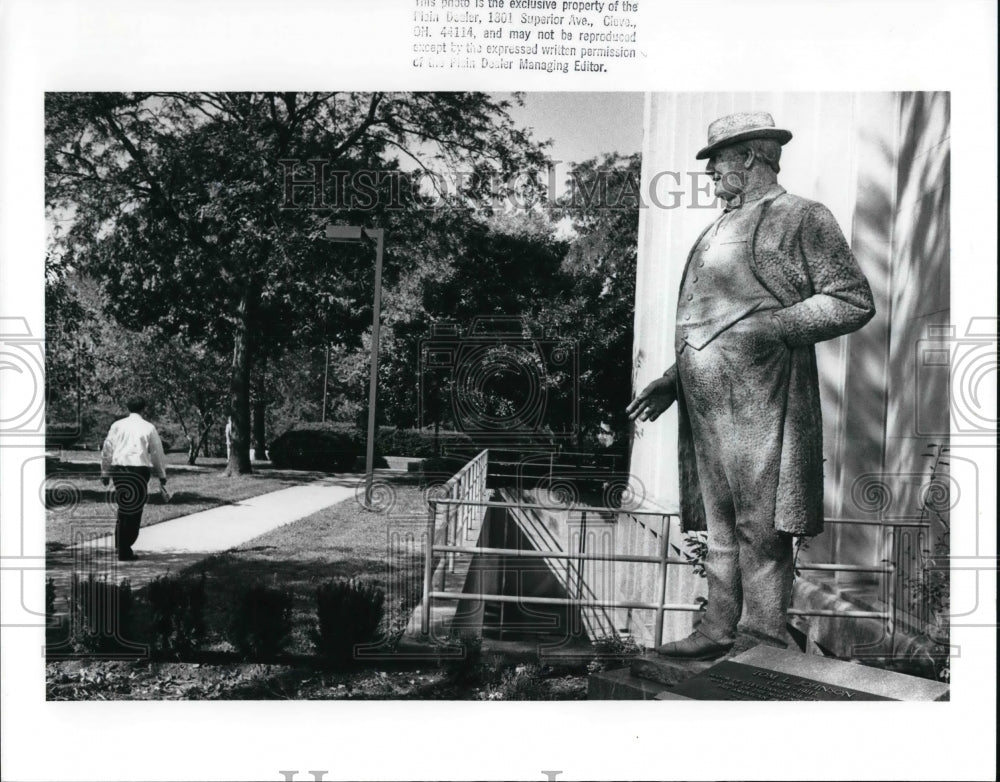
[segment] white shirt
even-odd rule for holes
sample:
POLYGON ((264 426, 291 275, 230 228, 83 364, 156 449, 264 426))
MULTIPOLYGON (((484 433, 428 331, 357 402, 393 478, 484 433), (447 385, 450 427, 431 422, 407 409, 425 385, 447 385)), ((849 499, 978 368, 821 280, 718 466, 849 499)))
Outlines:
POLYGON ((162 479, 166 478, 164 454, 161 441, 155 426, 141 417, 138 413, 131 413, 128 417, 118 420, 113 423, 103 444, 101 467, 102 477, 109 477, 111 466, 144 466, 152 468, 156 476, 162 479))

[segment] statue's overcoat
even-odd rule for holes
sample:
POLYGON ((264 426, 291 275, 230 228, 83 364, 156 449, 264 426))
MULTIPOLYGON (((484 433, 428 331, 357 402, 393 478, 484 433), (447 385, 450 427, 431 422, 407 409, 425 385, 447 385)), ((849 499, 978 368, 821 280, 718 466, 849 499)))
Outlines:
MULTIPOLYGON (((823 530, 823 446, 819 383, 814 344, 855 331, 872 318, 875 312, 871 288, 860 269, 841 230, 831 212, 824 205, 780 191, 776 196, 767 196, 751 234, 751 260, 753 272, 763 286, 782 304, 774 313, 788 347, 789 375, 783 410, 761 410, 761 415, 779 415, 783 422, 778 485, 773 516, 776 530, 798 535, 816 535, 823 530)), ((665 373, 676 380, 678 393, 681 518, 683 530, 706 530, 706 522, 690 425, 676 365, 665 373)), ((693 249, 684 272, 691 262, 693 249)))

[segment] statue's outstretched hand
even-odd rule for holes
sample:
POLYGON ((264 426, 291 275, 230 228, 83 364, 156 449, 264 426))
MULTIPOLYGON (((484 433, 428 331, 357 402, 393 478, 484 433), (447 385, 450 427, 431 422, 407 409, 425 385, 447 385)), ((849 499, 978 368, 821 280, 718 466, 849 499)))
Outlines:
POLYGON ((644 388, 628 406, 626 410, 630 420, 654 421, 677 400, 677 385, 675 379, 668 377, 660 377, 644 388))

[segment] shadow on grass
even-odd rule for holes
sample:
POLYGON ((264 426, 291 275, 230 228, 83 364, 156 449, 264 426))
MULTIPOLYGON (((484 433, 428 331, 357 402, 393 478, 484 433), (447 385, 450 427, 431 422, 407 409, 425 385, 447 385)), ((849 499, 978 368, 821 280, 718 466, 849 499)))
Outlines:
POLYGON ((73 573, 78 573, 83 579, 91 571, 99 578, 105 578, 111 583, 118 583, 127 578, 133 589, 137 591, 145 587, 149 582, 162 575, 174 576, 183 573, 200 575, 199 563, 204 560, 204 553, 180 551, 166 552, 144 552, 140 549, 135 560, 119 563, 109 533, 101 534, 95 530, 94 539, 104 538, 104 542, 76 547, 65 546, 48 548, 46 554, 47 576, 53 580, 57 590, 57 603, 63 605, 68 600, 73 573))
MULTIPOLYGON (((101 464, 99 459, 94 461, 78 461, 47 458, 46 463, 46 471, 48 478, 63 473, 81 476, 99 476, 101 472, 101 464)), ((168 461, 166 467, 168 474, 174 471, 180 474, 192 475, 220 473, 224 470, 224 466, 211 465, 207 464, 201 465, 175 464, 168 461)))
POLYGON ((390 560, 360 557, 347 557, 334 561, 318 556, 314 559, 278 559, 246 557, 245 554, 257 554, 277 548, 268 545, 255 548, 212 555, 183 570, 180 575, 200 575, 203 571, 210 580, 218 583, 217 590, 235 590, 255 580, 279 585, 296 593, 303 593, 313 600, 315 587, 331 579, 361 578, 379 583, 391 580, 398 583, 401 576, 409 576, 417 590, 422 587, 422 554, 414 554, 390 560))
POLYGON ((176 507, 188 505, 196 506, 215 505, 221 506, 238 505, 255 497, 249 497, 238 499, 225 498, 210 494, 204 494, 197 492, 180 490, 173 493, 169 502, 165 502, 159 492, 151 492, 149 496, 149 504, 176 507))
MULTIPOLYGON (((64 513, 72 508, 86 503, 109 504, 114 508, 114 494, 107 489, 75 489, 68 495, 63 487, 56 486, 44 490, 45 509, 64 513)), ((192 491, 179 490, 173 493, 169 502, 165 501, 159 490, 155 489, 148 493, 147 505, 176 507, 191 506, 199 506, 202 511, 206 505, 214 506, 237 505, 263 495, 234 499, 192 491)), ((273 490, 280 491, 281 486, 273 490)), ((349 487, 355 484, 344 484, 349 487)))
POLYGON ((88 475, 100 476, 101 468, 100 462, 70 462, 59 460, 50 460, 46 459, 46 471, 47 477, 57 477, 61 474, 88 475))
POLYGON ((317 480, 335 476, 331 474, 320 472, 310 472, 269 468, 258 467, 248 476, 274 479, 284 481, 295 484, 301 484, 310 483, 317 480))
MULTIPOLYGON (((106 489, 75 489, 70 497, 60 486, 45 489, 44 496, 46 510, 66 513, 73 508, 88 503, 110 506, 114 510, 116 506, 113 492, 106 489)), ((148 496, 147 505, 169 505, 175 507, 189 505, 203 506, 207 504, 216 505, 230 505, 237 504, 246 500, 232 500, 212 495, 186 491, 179 491, 173 494, 169 503, 164 501, 159 491, 151 491, 148 496)))
POLYGON ((107 489, 81 489, 74 487, 69 493, 65 487, 57 486, 53 487, 46 487, 44 491, 44 502, 47 510, 65 511, 69 508, 85 503, 106 504, 109 499, 109 493, 107 489))
MULTIPOLYGON (((308 471, 273 468, 267 463, 258 463, 252 472, 245 475, 251 477, 255 476, 277 478, 294 482, 306 482, 325 477, 335 477, 339 475, 351 475, 347 473, 327 473, 319 471, 308 471)), ((47 477, 56 477, 60 474, 68 474, 99 477, 101 472, 100 460, 90 461, 71 461, 50 458, 46 460, 47 477)), ((222 475, 225 471, 225 465, 207 464, 202 465, 172 464, 168 463, 166 467, 168 475, 172 469, 182 474, 217 474, 222 475)))
MULTIPOLYGON (((321 699, 331 699, 335 686, 354 680, 354 687, 332 698, 336 699, 369 700, 410 699, 431 699, 449 697, 446 683, 439 681, 408 688, 405 692, 393 692, 393 685, 387 680, 380 680, 366 687, 358 685, 357 676, 390 670, 395 666, 388 667, 383 664, 376 669, 370 665, 359 665, 343 671, 319 666, 311 669, 293 668, 271 668, 265 676, 242 682, 220 694, 222 698, 229 700, 321 699), (331 681, 316 687, 314 679, 317 673, 330 674, 331 681), (380 691, 372 691, 376 686, 380 691)), ((401 665, 398 669, 405 670, 413 665, 401 665)))

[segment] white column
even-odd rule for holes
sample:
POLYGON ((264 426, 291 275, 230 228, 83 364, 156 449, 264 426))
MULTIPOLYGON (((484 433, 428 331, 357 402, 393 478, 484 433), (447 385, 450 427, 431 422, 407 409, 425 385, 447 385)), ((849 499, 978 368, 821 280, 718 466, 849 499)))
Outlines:
MULTIPOLYGON (((718 213, 704 172, 704 161, 697 161, 694 154, 705 145, 708 124, 728 112, 769 110, 778 126, 792 130, 793 138, 783 151, 779 182, 789 192, 824 203, 832 211, 847 236, 851 236, 857 195, 857 96, 845 93, 657 93, 647 96, 642 182, 646 206, 640 213, 632 388, 637 391, 664 372, 674 361, 674 324, 680 279, 689 250, 700 232, 718 213)), ((672 409, 654 423, 637 423, 634 435, 631 470, 649 505, 676 512, 679 505, 676 409, 672 409)), ((841 493, 840 466, 843 454, 843 395, 848 345, 841 339, 817 347, 823 392, 828 513, 841 493)), ((667 602, 686 602, 704 589, 704 582, 684 567, 674 567, 668 582, 667 602)), ((691 623, 689 614, 668 615, 664 635, 667 639, 684 634, 691 623)), ((679 542, 679 530, 673 530, 670 538, 679 542)))

